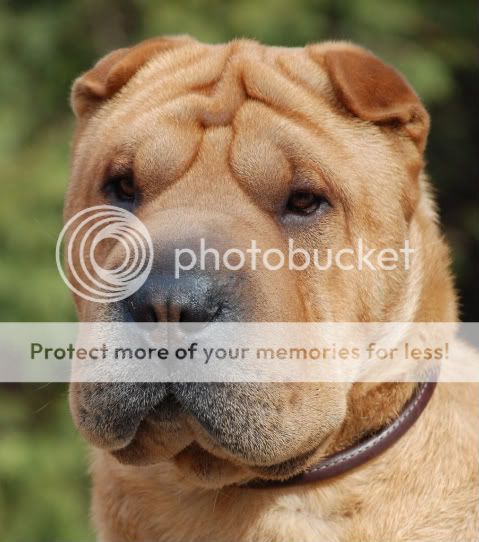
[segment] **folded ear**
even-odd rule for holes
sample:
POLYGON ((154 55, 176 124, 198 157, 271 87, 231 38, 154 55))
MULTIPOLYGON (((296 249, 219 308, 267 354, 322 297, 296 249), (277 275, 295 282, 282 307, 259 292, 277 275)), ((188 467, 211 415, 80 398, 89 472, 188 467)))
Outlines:
POLYGON ((402 75, 371 53, 359 47, 345 43, 329 43, 318 46, 311 46, 311 51, 313 55, 326 69, 339 99, 348 110, 359 118, 382 125, 389 125, 399 129, 413 140, 421 153, 424 149, 429 128, 429 116, 417 95, 402 75))
POLYGON ((124 48, 113 51, 98 61, 94 67, 76 79, 73 85, 70 99, 72 108, 78 119, 89 117, 102 102, 110 98, 147 62, 158 53, 193 42, 188 36, 178 36, 176 37, 163 37, 146 40, 130 48, 124 48))

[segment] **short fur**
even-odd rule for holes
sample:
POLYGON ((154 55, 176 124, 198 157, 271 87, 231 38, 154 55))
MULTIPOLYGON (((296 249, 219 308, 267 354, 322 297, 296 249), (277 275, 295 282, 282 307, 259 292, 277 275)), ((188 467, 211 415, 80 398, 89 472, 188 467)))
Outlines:
MULTIPOLYGON (((332 271, 268 272, 263 269, 248 275, 237 300, 251 321, 456 321, 457 311, 447 248, 438 227, 435 209, 422 167, 429 122, 427 112, 407 82, 397 72, 363 49, 348 43, 323 43, 296 49, 267 47, 245 39, 222 45, 205 45, 187 37, 154 39, 110 54, 74 83, 71 102, 79 123, 73 145, 72 178, 64 212, 67 219, 82 208, 105 201, 99 186, 110 171, 132 168, 145 198, 137 212, 154 234, 155 243, 161 247, 202 227, 213 239, 217 230, 237 247, 254 237, 267 246, 282 246, 287 235, 305 247, 344 247, 361 237, 377 247, 398 247, 408 237, 419 255, 409 272, 332 271), (309 229, 278 223, 277 210, 293 186, 303 183, 319 187, 333 204, 329 214, 309 229), (211 209, 217 210, 215 228, 208 217, 211 209)), ((340 449, 391 420, 412 393, 413 384, 345 384, 296 384, 178 387, 174 391, 188 409, 172 423, 146 418, 138 404, 153 406, 163 398, 161 387, 71 385, 71 406, 78 429, 96 447, 93 453, 93 518, 102 542, 202 541, 347 542, 476 541, 478 536, 477 389, 471 385, 439 385, 429 406, 411 430, 395 445, 378 458, 334 480, 305 487, 256 491, 231 486, 255 477, 282 478, 300 472, 331 451, 340 449), (250 404, 248 428, 241 423, 243 404, 250 404), (207 423, 216 424, 215 435, 206 429, 207 423)), ((80 320, 114 319, 114 314, 76 297, 80 320)), ((104 248, 104 262, 114 261, 118 255, 114 247, 104 248)))

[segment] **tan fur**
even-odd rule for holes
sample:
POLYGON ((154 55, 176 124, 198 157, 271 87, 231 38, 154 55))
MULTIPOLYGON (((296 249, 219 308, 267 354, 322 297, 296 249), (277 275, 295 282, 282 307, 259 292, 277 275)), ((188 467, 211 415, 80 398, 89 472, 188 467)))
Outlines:
POLYGON ((383 455, 341 478, 308 487, 262 491, 227 488, 208 491, 192 486, 168 463, 140 469, 115 463, 102 453, 96 453, 93 465, 95 476, 93 509, 101 540, 218 541, 316 542, 323 539, 332 542, 427 542, 473 541, 477 540, 477 504, 479 496, 477 469, 477 391, 466 385, 440 385, 430 406, 408 434, 383 455))
MULTIPOLYGON (((145 198, 137 214, 154 232, 158 244, 208 222, 208 211, 216 209, 222 221, 215 226, 239 246, 256 236, 264 246, 284 246, 284 235, 294 236, 298 246, 343 248, 360 236, 375 247, 399 247, 407 237, 418 251, 410 271, 378 272, 309 269, 301 274, 260 270, 248 283, 251 321, 454 321, 457 317, 447 249, 437 225, 434 206, 422 168, 429 119, 420 101, 402 77, 371 54, 348 43, 328 43, 297 49, 266 47, 246 39, 212 47, 187 38, 161 38, 110 55, 75 83, 71 101, 79 121, 73 149, 72 179, 65 207, 66 219, 82 208, 103 202, 99 187, 108 172, 132 168, 145 198), (325 193, 334 206, 318 227, 301 229, 277 225, 275 210, 294 185, 306 182, 325 193)), ((132 443, 124 449, 115 435, 96 430, 81 409, 96 408, 91 401, 97 390, 73 384, 71 395, 72 410, 79 430, 98 447, 93 453, 93 517, 102 542, 219 541, 298 542, 389 542, 478 540, 477 389, 471 385, 439 385, 428 408, 407 435, 380 457, 337 479, 308 487, 258 491, 229 486, 259 476, 281 478, 303 470, 333 450, 341 449, 393 419, 413 391, 413 384, 285 385, 237 388, 237 398, 247 397, 254 405, 251 412, 261 423, 261 431, 243 454, 219 445, 194 418, 182 419, 174 426, 145 420, 132 443), (272 446, 266 457, 261 446, 265 441, 272 446), (297 458, 312 450, 304 461, 297 458)), ((86 321, 108 317, 95 306, 76 298, 79 317, 86 321)), ((103 252, 104 261, 115 260, 115 246, 103 252)))

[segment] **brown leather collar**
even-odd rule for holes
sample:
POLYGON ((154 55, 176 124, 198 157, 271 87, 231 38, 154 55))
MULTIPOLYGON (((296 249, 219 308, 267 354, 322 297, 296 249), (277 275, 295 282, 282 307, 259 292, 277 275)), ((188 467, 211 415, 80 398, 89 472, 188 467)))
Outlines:
POLYGON ((432 395, 436 385, 435 381, 421 383, 407 402, 398 417, 391 423, 372 435, 358 443, 346 449, 329 456, 305 472, 286 480, 268 480, 256 479, 241 487, 257 489, 281 488, 318 482, 338 476, 374 458, 391 446, 403 436, 419 417, 427 405, 432 395))

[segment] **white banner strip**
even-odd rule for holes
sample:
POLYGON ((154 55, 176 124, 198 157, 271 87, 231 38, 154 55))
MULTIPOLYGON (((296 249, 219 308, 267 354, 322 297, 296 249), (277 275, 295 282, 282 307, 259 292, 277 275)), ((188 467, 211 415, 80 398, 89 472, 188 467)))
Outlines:
POLYGON ((0 323, 0 382, 292 382, 380 382, 437 380, 443 382, 479 382, 479 323, 419 323, 391 322, 387 323, 218 323, 200 324, 78 323, 0 323))

